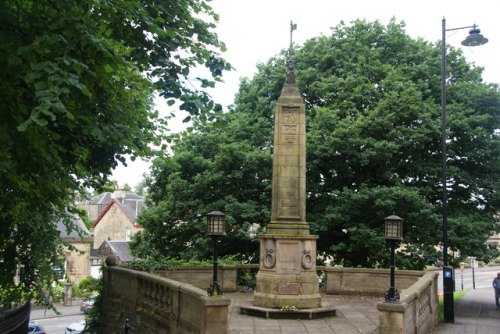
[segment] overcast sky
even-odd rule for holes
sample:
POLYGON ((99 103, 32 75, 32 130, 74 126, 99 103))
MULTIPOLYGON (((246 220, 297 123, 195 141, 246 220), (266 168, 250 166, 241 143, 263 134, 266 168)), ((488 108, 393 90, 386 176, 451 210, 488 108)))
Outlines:
MULTIPOLYGON (((378 20, 385 25, 394 17, 397 22, 403 21, 406 25, 406 32, 413 37, 420 37, 434 43, 441 39, 443 17, 446 17, 446 29, 477 25, 483 35, 489 39, 489 43, 476 48, 462 47, 460 43, 468 35, 468 29, 446 32, 447 44, 457 47, 461 47, 468 61, 484 68, 483 78, 487 82, 500 83, 500 16, 500 0, 469 1, 461 0, 424 0, 416 1, 394 0, 250 0, 214 0, 209 3, 220 16, 217 32, 219 39, 225 42, 228 49, 224 56, 236 70, 224 75, 224 83, 218 85, 211 93, 215 101, 225 106, 232 104, 241 77, 252 77, 256 70, 256 64, 267 60, 289 46, 290 20, 297 24, 297 29, 294 33, 294 43, 300 45, 309 38, 330 34, 331 28, 336 26, 342 21, 349 23, 355 19, 378 20)), ((147 172, 149 164, 138 160, 125 168, 121 166, 116 169, 112 177, 121 185, 126 183, 133 187, 142 179, 142 174, 147 172)), ((172 130, 178 132, 183 126, 179 121, 171 125, 172 130)))

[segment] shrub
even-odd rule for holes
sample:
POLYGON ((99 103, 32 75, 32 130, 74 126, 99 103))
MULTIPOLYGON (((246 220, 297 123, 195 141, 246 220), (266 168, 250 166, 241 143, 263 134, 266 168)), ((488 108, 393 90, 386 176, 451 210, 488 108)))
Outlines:
POLYGON ((81 291, 81 293, 86 293, 93 292, 98 290, 98 284, 99 286, 98 280, 90 276, 87 276, 81 280, 78 286, 78 287, 81 291))

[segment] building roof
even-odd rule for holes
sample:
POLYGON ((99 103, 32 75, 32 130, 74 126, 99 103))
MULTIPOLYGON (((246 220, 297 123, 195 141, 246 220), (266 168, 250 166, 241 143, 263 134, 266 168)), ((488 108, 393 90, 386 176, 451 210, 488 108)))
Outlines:
POLYGON ((137 216, 141 210, 145 207, 145 203, 143 198, 133 193, 122 191, 124 190, 117 190, 112 193, 109 191, 94 197, 86 201, 82 202, 83 205, 105 205, 105 208, 99 215, 96 219, 93 225, 95 227, 99 222, 106 214, 113 205, 117 204, 132 223, 136 223, 137 216))
POLYGON ((125 241, 117 241, 105 240, 97 250, 97 256, 114 256, 118 258, 119 262, 128 262, 134 259, 130 252, 129 243, 125 241))
POLYGON ((107 205, 111 203, 113 199, 115 199, 119 197, 124 196, 126 201, 145 201, 142 197, 133 193, 122 191, 116 191, 114 192, 105 192, 89 199, 81 202, 80 204, 87 205, 107 205))
POLYGON ((70 231, 62 221, 57 221, 57 230, 59 231, 61 239, 70 239, 79 240, 83 238, 90 238, 91 234, 81 219, 77 216, 72 215, 71 220, 73 227, 70 231))
POLYGON ((108 205, 101 213, 93 224, 94 228, 102 219, 107 213, 113 205, 118 205, 124 213, 135 226, 137 217, 140 212, 145 206, 144 200, 142 198, 138 199, 126 199, 126 198, 122 200, 112 199, 108 205))

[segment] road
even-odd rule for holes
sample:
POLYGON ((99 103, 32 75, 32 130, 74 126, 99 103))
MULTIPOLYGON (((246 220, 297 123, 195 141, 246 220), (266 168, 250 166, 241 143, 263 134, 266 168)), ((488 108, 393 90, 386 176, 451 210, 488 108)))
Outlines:
POLYGON ((43 326, 45 330, 48 334, 65 334, 65 329, 70 323, 78 322, 84 318, 83 314, 81 315, 71 315, 55 317, 40 319, 34 320, 43 326))
POLYGON ((75 301, 72 306, 56 305, 57 309, 60 313, 58 316, 54 311, 41 308, 34 306, 32 309, 30 317, 30 321, 35 321, 43 326, 45 330, 48 334, 64 334, 66 327, 70 324, 84 319, 84 314, 80 311, 79 307, 79 301, 75 301))
MULTIPOLYGON (((463 274, 459 268, 455 270, 455 291, 459 291, 462 290, 462 281, 463 283, 463 290, 470 290, 474 289, 474 282, 475 284, 475 289, 488 288, 492 288, 492 281, 500 271, 500 266, 490 266, 486 267, 481 267, 474 270, 474 275, 471 268, 464 268, 463 274)), ((438 288, 439 292, 442 292, 442 269, 439 272, 438 284, 438 288)))

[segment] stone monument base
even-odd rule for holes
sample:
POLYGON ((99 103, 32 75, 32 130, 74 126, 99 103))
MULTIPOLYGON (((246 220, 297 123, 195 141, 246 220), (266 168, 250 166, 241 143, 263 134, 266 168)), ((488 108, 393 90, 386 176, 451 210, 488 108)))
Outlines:
POLYGON ((317 319, 336 316, 336 309, 331 305, 323 305, 322 307, 310 309, 287 310, 264 308, 251 305, 241 305, 240 308, 240 314, 259 317, 265 318, 276 319, 317 319))
POLYGON ((316 241, 319 236, 311 235, 276 235, 266 234, 261 236, 260 249, 261 258, 260 269, 256 277, 257 279, 253 305, 259 307, 273 309, 311 309, 321 307, 321 299, 315 261, 316 255, 316 241))

